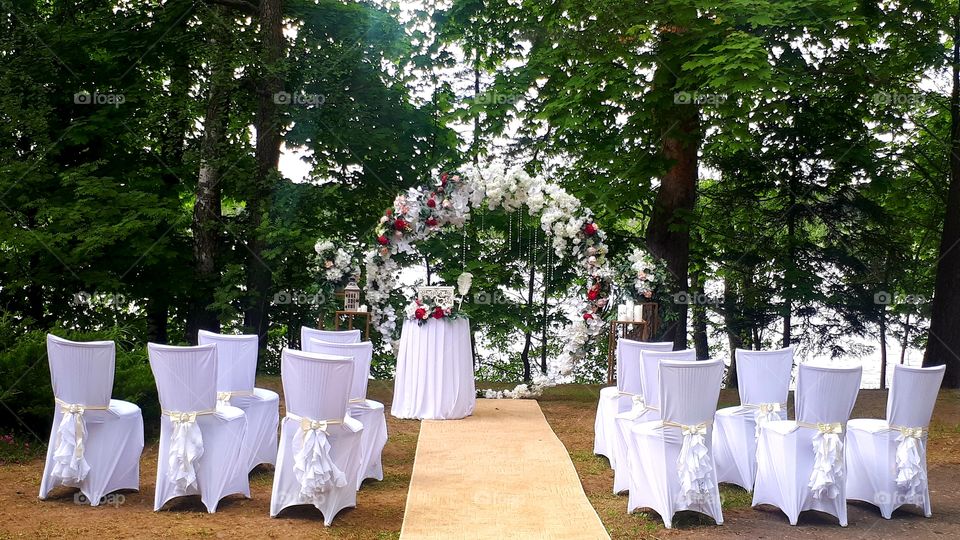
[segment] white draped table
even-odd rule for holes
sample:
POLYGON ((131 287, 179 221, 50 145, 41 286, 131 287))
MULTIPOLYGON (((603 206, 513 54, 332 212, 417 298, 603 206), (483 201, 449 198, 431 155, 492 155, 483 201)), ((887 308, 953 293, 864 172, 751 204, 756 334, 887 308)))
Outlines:
POLYGON ((459 419, 471 415, 474 409, 476 396, 469 322, 466 318, 451 319, 431 319, 422 325, 413 320, 404 320, 398 353, 394 393, 391 413, 394 417, 413 419, 459 419))

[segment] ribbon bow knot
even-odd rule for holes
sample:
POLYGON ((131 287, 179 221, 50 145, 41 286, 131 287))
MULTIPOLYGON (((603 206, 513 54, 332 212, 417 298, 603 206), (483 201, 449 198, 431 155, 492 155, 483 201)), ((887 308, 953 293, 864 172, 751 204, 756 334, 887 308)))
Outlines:
POLYGON ((314 420, 307 418, 301 418, 300 423, 300 429, 305 432, 310 431, 320 431, 326 434, 328 426, 328 422, 324 420, 314 420))
POLYGON ((919 427, 900 427, 899 431, 902 437, 907 438, 919 439, 923 437, 924 433, 924 429, 919 427))
POLYGON ((223 402, 226 404, 228 404, 232 397, 232 392, 228 391, 219 391, 216 398, 218 402, 223 402))
POLYGON ((841 423, 817 423, 817 429, 819 433, 826 434, 834 434, 839 435, 843 433, 843 427, 841 423))
POLYGON ((179 424, 192 423, 196 422, 197 412, 171 412, 168 416, 172 422, 179 424))
POLYGON ((633 406, 637 408, 645 408, 646 406, 644 398, 642 395, 632 395, 631 398, 633 406))
POLYGON ((780 403, 763 403, 759 405, 759 409, 762 414, 767 415, 774 413, 778 413, 781 411, 781 407, 780 403))
POLYGON ((689 435, 698 435, 705 436, 707 433, 707 423, 700 423, 693 425, 685 425, 681 426, 681 431, 684 436, 689 435))

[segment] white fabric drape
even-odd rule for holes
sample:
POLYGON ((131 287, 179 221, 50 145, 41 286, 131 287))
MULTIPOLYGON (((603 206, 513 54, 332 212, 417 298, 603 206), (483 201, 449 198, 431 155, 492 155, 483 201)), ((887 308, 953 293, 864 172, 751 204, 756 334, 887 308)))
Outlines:
POLYGON ((465 317, 451 320, 429 320, 422 325, 408 319, 404 322, 398 352, 394 394, 391 413, 395 417, 413 419, 460 419, 472 414, 476 398, 469 323, 465 317))
POLYGON ((143 421, 140 409, 132 403, 110 399, 113 384, 115 364, 115 346, 113 342, 75 342, 47 335, 47 351, 55 403, 54 416, 39 493, 39 499, 45 499, 54 487, 63 486, 78 487, 91 506, 97 506, 105 494, 121 489, 139 489, 139 462, 144 443, 143 421))
POLYGON ((346 475, 331 458, 331 448, 328 438, 327 426, 343 423, 339 420, 313 420, 288 413, 287 417, 299 423, 299 429, 293 439, 294 467, 295 474, 300 486, 300 495, 314 504, 321 504, 330 486, 343 487, 347 481, 346 475))
POLYGON ((642 350, 666 352, 673 350, 673 342, 642 342, 619 337, 616 348, 616 386, 601 388, 595 421, 594 454, 607 456, 612 468, 617 469, 617 455, 623 453, 618 450, 618 446, 624 446, 623 437, 619 437, 616 416, 632 408, 631 400, 625 395, 630 393, 628 389, 633 388, 632 392, 640 396, 639 355, 642 350), (632 383, 627 379, 632 379, 632 383))
POLYGON ((778 507, 785 513, 791 525, 796 525, 801 511, 816 510, 836 516, 841 526, 847 525, 846 468, 844 456, 845 426, 855 403, 861 380, 862 367, 834 367, 800 364, 797 382, 796 399, 797 421, 778 420, 766 422, 761 429, 757 447, 757 469, 752 506, 770 504, 778 507))
POLYGON ((214 414, 214 409, 200 411, 185 412, 171 411, 163 411, 163 414, 169 417, 172 427, 172 431, 169 442, 167 478, 176 486, 176 490, 182 492, 197 488, 196 462, 203 456, 204 450, 202 433, 196 422, 198 416, 214 414))
POLYGON ((713 467, 706 441, 709 426, 706 422, 693 425, 687 425, 664 421, 664 425, 679 427, 682 435, 682 441, 677 463, 680 489, 677 498, 677 504, 683 506, 692 506, 700 503, 716 488, 716 484, 713 480, 713 467))
POLYGON ((57 444, 54 453, 55 465, 52 472, 53 476, 61 481, 64 485, 77 486, 86 478, 90 470, 89 464, 85 458, 85 447, 86 425, 84 414, 85 410, 108 410, 109 406, 88 406, 77 404, 70 404, 56 398, 56 402, 59 407, 63 416, 57 428, 57 444))
POLYGON ((711 418, 718 401, 723 370, 722 362, 715 360, 698 362, 680 361, 663 361, 659 363, 658 376, 660 387, 657 400, 663 419, 633 424, 629 429, 630 442, 629 465, 624 468, 629 480, 628 512, 632 512, 639 508, 650 508, 659 513, 666 528, 671 528, 674 513, 684 510, 692 510, 711 516, 719 524, 723 523, 722 509, 711 449, 711 418))
POLYGON ((808 485, 815 499, 825 498, 834 499, 840 494, 839 484, 843 481, 843 465, 844 461, 843 444, 843 425, 839 423, 826 423, 810 424, 798 422, 801 427, 806 427, 817 430, 812 439, 812 444, 814 451, 814 462, 808 485))
POLYGON ((325 525, 329 526, 341 508, 356 506, 358 476, 363 453, 360 443, 364 425, 347 414, 349 397, 355 365, 350 357, 319 354, 283 349, 281 356, 281 374, 287 412, 281 423, 281 434, 270 504, 270 517, 277 517, 284 508, 297 505, 312 505, 322 513, 325 525))
POLYGON ((151 366, 156 382, 162 410, 160 439, 154 508, 157 512, 172 498, 190 495, 199 495, 208 512, 214 513, 221 499, 230 494, 241 494, 249 499, 248 463, 243 453, 247 427, 247 418, 243 410, 232 406, 217 406, 218 353, 216 344, 182 347, 149 343, 147 348, 151 366))
POLYGON ((890 519, 894 510, 903 505, 914 505, 921 508, 925 516, 930 517, 932 512, 928 483, 926 456, 928 426, 945 370, 944 366, 926 368, 895 365, 891 389, 887 400, 887 419, 855 419, 848 422, 845 448, 847 471, 846 486, 848 498, 868 502, 878 507, 883 518, 890 519))

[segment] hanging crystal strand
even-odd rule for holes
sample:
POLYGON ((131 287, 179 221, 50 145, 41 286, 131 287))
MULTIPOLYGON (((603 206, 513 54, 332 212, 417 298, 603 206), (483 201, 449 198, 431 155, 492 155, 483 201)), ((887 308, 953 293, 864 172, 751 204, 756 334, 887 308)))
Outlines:
POLYGON ((466 270, 465 269, 465 262, 467 251, 467 228, 469 221, 462 226, 463 236, 461 246, 461 261, 462 271, 466 270))

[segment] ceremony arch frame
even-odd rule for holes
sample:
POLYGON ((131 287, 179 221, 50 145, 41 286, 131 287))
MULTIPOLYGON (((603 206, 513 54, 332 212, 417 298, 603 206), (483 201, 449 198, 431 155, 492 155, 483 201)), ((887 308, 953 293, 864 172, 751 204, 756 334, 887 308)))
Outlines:
MULTIPOLYGON (((389 300, 399 289, 399 273, 402 268, 396 256, 402 253, 415 253, 417 244, 427 240, 447 228, 463 228, 471 217, 471 211, 482 208, 512 212, 526 210, 531 218, 537 219, 550 247, 558 258, 570 257, 587 277, 586 293, 575 300, 575 308, 580 316, 570 321, 563 333, 567 340, 560 355, 549 362, 545 383, 570 381, 575 364, 583 358, 588 341, 603 331, 606 325, 601 315, 608 308, 611 274, 607 261, 605 234, 594 222, 592 212, 560 186, 538 176, 531 176, 521 168, 507 168, 498 163, 481 168, 470 166, 461 173, 443 173, 436 181, 412 188, 397 196, 392 207, 383 212, 375 239, 376 245, 364 253, 366 276, 365 291, 376 329, 387 343, 393 344, 399 316, 389 300)), ((471 276, 465 273, 459 281, 469 283, 471 276)))

